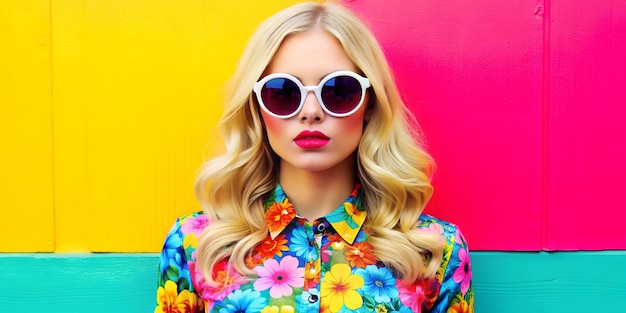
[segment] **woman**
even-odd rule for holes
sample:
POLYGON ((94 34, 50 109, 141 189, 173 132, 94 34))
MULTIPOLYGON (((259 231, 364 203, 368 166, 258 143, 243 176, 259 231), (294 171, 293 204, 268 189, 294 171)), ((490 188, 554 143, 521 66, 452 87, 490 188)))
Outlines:
POLYGON ((231 90, 221 125, 227 152, 205 163, 196 183, 196 194, 204 210, 178 219, 166 240, 161 257, 156 312, 462 312, 473 312, 473 292, 469 259, 466 242, 457 226, 421 213, 433 190, 430 181, 433 161, 415 140, 416 125, 401 100, 380 47, 363 23, 348 11, 336 4, 302 3, 281 11, 262 24, 252 38, 231 81, 231 90))

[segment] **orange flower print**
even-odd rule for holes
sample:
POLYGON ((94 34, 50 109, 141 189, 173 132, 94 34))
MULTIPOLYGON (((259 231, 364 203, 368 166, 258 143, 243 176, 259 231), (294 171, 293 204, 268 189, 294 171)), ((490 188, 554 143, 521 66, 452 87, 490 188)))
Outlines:
POLYGON ((245 259, 246 266, 251 269, 260 264, 263 263, 264 259, 259 255, 257 254, 253 254, 255 255, 248 255, 245 259))
POLYGON ((275 202, 270 205, 266 213, 266 220, 269 228, 270 234, 281 230, 287 225, 291 222, 296 215, 296 212, 291 203, 286 199, 282 202, 275 202))
POLYGON ((358 216, 364 214, 364 212, 360 210, 358 206, 351 204, 353 203, 345 202, 344 205, 345 210, 348 215, 352 217, 358 216))
POLYGON ((448 308, 448 313, 472 313, 473 311, 473 307, 469 307, 471 306, 464 300, 461 300, 461 301, 455 304, 448 308))
POLYGON ((157 294, 157 306, 155 309, 154 313, 176 313, 199 312, 202 310, 203 304, 202 300, 197 297, 196 294, 189 292, 189 290, 182 290, 179 294, 177 291, 177 284, 172 281, 167 281, 163 287, 159 287, 157 294))
POLYGON ((285 235, 282 234, 273 239, 269 236, 258 246, 255 248, 255 252, 260 256, 262 260, 276 256, 274 255, 281 256, 283 251, 287 251, 290 249, 286 245, 288 241, 285 239, 285 235))
POLYGON ((372 246, 367 242, 358 242, 351 246, 346 246, 345 253, 346 258, 349 262, 352 267, 364 268, 368 265, 374 264, 376 263, 376 259, 372 251, 372 246))
POLYGON ((329 308, 328 303, 320 302, 320 313, 332 313, 329 308))
POLYGON ((305 271, 304 275, 305 281, 303 290, 307 290, 315 287, 319 284, 321 276, 320 273, 320 268, 319 259, 318 262, 314 261, 309 261, 305 266, 305 271))
POLYGON ((333 235, 328 235, 328 237, 327 237, 330 244, 336 243, 339 242, 343 242, 343 241, 342 237, 338 234, 331 234, 333 235))

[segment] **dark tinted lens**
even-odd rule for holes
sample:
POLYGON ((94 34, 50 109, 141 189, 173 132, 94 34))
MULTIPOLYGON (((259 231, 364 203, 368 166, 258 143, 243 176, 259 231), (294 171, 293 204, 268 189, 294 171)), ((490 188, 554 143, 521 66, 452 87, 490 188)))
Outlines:
POLYGON ((277 78, 267 81, 261 91, 261 97, 264 104, 267 109, 277 115, 288 115, 297 110, 301 100, 300 90, 296 84, 296 83, 286 78, 277 78))
POLYGON ((325 106, 332 112, 339 114, 350 112, 357 106, 361 99, 362 90, 359 82, 355 78, 348 76, 338 76, 327 81, 322 88, 321 95, 325 106))

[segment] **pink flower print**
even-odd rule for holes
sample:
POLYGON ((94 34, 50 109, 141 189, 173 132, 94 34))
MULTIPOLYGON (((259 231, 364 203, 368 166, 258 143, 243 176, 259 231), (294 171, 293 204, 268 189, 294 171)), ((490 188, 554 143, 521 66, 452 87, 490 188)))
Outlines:
POLYGON ((444 234, 444 230, 442 225, 438 223, 431 223, 426 227, 422 226, 417 229, 418 231, 437 235, 439 236, 437 238, 442 245, 446 239, 442 236, 444 234))
POLYGON ((329 262, 333 253, 333 251, 327 247, 331 246, 329 245, 325 245, 327 246, 322 247, 321 258, 322 262, 326 263, 329 262))
POLYGON ((466 245, 466 242, 464 237, 460 230, 458 230, 456 231, 455 242, 458 244, 463 246, 466 245))
POLYGON ((194 234, 195 237, 199 238, 204 229, 209 225, 209 221, 206 215, 203 214, 196 217, 190 217, 184 220, 181 225, 181 229, 183 233, 188 234, 194 234))
POLYGON ((207 283, 202 273, 196 266, 196 262, 188 262, 189 269, 192 275, 192 283, 196 291, 200 294, 203 299, 213 301, 222 300, 231 293, 239 288, 242 284, 246 282, 245 278, 240 274, 231 266, 225 261, 220 261, 213 270, 213 278, 217 285, 213 286, 207 283))
POLYGON ((400 300, 402 304, 410 308, 413 312, 420 313, 421 311, 422 305, 425 299, 425 293, 422 285, 418 283, 408 284, 401 280, 397 280, 397 285, 399 293, 400 300))
POLYGON ((459 249, 458 255, 460 262, 459 267, 455 271, 452 278, 455 283, 461 283, 461 289, 462 293, 464 296, 467 292, 471 284, 471 280, 472 276, 470 260, 469 255, 466 249, 459 249))
POLYGON ((255 290, 260 291, 270 289, 269 293, 272 298, 279 298, 283 296, 290 296, 293 291, 292 287, 302 287, 304 283, 304 267, 298 267, 299 263, 298 259, 291 256, 285 256, 279 263, 274 259, 269 259, 264 261, 263 265, 255 267, 254 270, 260 277, 254 284, 255 290))
POLYGON ((443 234, 444 232, 444 230, 441 224, 437 223, 432 223, 426 227, 422 227, 418 229, 421 231, 432 233, 439 235, 443 234))

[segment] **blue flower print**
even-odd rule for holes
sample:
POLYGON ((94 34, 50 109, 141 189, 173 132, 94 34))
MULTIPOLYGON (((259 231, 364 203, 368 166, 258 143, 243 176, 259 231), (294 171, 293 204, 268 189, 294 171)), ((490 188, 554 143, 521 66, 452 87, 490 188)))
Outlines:
POLYGON ((306 260, 316 259, 317 255, 317 251, 315 247, 309 244, 309 239, 306 232, 306 228, 295 228, 292 232, 292 236, 290 239, 291 242, 289 246, 290 250, 296 254, 296 256, 302 257, 306 260))
POLYGON ((352 215, 350 215, 346 209, 346 205, 352 206, 352 204, 348 202, 344 202, 344 204, 339 208, 344 208, 341 210, 342 209, 337 209, 327 215, 326 218, 329 222, 333 223, 344 222, 352 229, 355 229, 359 227, 359 225, 354 219, 352 215))
POLYGON ((364 278, 364 284, 362 288, 364 294, 372 296, 376 302, 380 303, 389 302, 392 298, 396 298, 399 294, 396 285, 396 281, 391 271, 385 267, 379 268, 374 265, 369 265, 364 269, 359 269, 355 271, 355 274, 364 278))
POLYGON ((278 185, 275 190, 273 195, 274 197, 275 198, 271 200, 274 202, 283 202, 286 198, 286 196, 282 188, 282 186, 278 185))
POLYGON ((221 308, 219 312, 222 313, 257 313, 261 311, 267 304, 267 299, 261 297, 259 292, 248 289, 244 291, 237 290, 228 296, 225 300, 225 307, 221 308))
POLYGON ((296 298, 296 307, 299 308, 303 306, 308 306, 310 305, 318 299, 319 299, 319 291, 316 289, 312 289, 307 290, 303 291, 301 296, 297 297, 296 298))
POLYGON ((166 239, 163 248, 162 252, 160 256, 160 264, 163 269, 167 269, 170 265, 174 267, 179 270, 182 268, 183 262, 182 256, 185 252, 182 246, 182 239, 180 234, 178 231, 172 230, 166 239))
POLYGON ((332 213, 312 222, 298 215, 279 185, 274 192, 265 201, 267 226, 274 225, 277 232, 254 248, 254 253, 242 261, 257 274, 244 275, 235 271, 230 259, 221 260, 211 271, 217 286, 209 285, 197 263, 199 255, 197 249, 198 234, 216 224, 201 211, 178 218, 167 236, 160 258, 156 308, 154 312, 177 310, 189 313, 273 313, 327 311, 332 307, 335 313, 404 313, 419 312, 442 313, 446 312, 473 313, 474 291, 471 278, 471 267, 467 245, 457 226, 422 213, 418 222, 423 231, 432 231, 442 236, 444 257, 434 278, 409 282, 394 278, 394 271, 377 259, 371 244, 372 229, 366 226, 367 212, 360 207, 361 199, 358 185, 347 200, 332 213), (320 222, 329 223, 328 231, 314 234, 313 230, 320 222), (286 283, 294 275, 300 277, 299 282, 286 283), (283 208, 287 208, 287 217, 282 224, 283 208), (201 218, 207 222, 193 224, 201 218), (296 263, 298 273, 292 273, 296 263), (286 275, 278 275, 284 270, 286 275))

